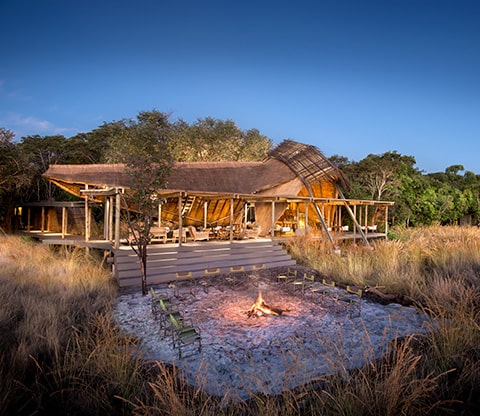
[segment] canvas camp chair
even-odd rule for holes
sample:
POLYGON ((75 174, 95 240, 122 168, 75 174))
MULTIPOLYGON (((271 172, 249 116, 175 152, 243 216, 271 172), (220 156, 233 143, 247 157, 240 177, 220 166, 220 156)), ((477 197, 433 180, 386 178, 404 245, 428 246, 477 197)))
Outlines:
POLYGON ((182 298, 182 289, 187 288, 191 295, 195 296, 195 286, 193 278, 193 274, 190 270, 185 272, 175 272, 175 279, 170 285, 174 290, 174 296, 177 298, 182 298))
POLYGON ((309 290, 311 291, 316 289, 313 286, 313 285, 315 281, 315 275, 313 274, 309 275, 306 273, 304 273, 303 277, 298 284, 294 286, 294 291, 298 289, 301 289, 302 296, 305 296, 306 291, 309 290))
POLYGON ((252 265, 252 272, 257 273, 260 275, 263 275, 267 277, 271 277, 271 271, 268 269, 266 264, 264 263, 260 263, 262 264, 256 264, 252 265))
POLYGON ((174 315, 170 314, 169 318, 172 328, 172 334, 173 344, 174 348, 178 348, 178 358, 181 359, 185 349, 194 349, 196 346, 197 353, 201 352, 202 345, 201 344, 201 336, 199 328, 196 327, 184 320, 180 322, 174 315))
POLYGON ((157 294, 152 287, 150 290, 152 297, 151 305, 152 307, 152 312, 154 316, 154 319, 160 321, 160 329, 163 330, 163 334, 165 337, 168 331, 169 327, 168 315, 170 314, 175 315, 177 319, 181 320, 182 318, 180 312, 174 309, 176 306, 172 303, 171 299, 165 294, 157 294))
POLYGON ((160 299, 168 303, 171 303, 170 299, 167 294, 163 293, 156 293, 154 289, 150 287, 151 301, 151 308, 154 319, 158 320, 160 317, 161 312, 160 299))
POLYGON ((203 275, 201 278, 195 281, 197 285, 203 287, 204 292, 208 294, 209 287, 213 285, 214 281, 217 279, 221 272, 220 268, 216 267, 217 268, 208 268, 204 270, 203 275))
POLYGON ((245 266, 239 265, 241 266, 231 266, 229 269, 229 273, 228 275, 224 277, 223 283, 228 285, 232 287, 236 287, 240 284, 246 280, 246 271, 245 266))
POLYGON ((293 269, 289 267, 287 271, 287 273, 277 275, 276 278, 277 282, 288 283, 296 279, 297 277, 297 270, 293 269))

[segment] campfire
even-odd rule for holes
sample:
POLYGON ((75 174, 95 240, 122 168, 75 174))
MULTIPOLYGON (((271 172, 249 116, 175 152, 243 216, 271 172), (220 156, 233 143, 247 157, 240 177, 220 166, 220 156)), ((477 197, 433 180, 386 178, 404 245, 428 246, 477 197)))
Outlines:
POLYGON ((269 306, 270 305, 266 304, 263 298, 261 290, 259 290, 257 299, 246 313, 248 318, 253 317, 260 317, 266 315, 271 315, 278 316, 282 314, 285 310, 269 306))

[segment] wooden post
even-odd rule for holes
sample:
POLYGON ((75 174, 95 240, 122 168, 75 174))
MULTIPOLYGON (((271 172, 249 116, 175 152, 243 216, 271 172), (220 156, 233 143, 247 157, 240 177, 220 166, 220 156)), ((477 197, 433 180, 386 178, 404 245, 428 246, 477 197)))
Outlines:
POLYGON ((208 228, 207 227, 207 223, 208 207, 208 202, 206 201, 204 201, 204 229, 208 228))
MULTIPOLYGON (((325 207, 324 202, 322 202, 321 207, 321 214, 324 219, 325 219, 325 207)), ((328 224, 327 222, 327 226, 328 228, 328 224)), ((326 229, 325 231, 327 231, 326 229)))
POLYGON ((161 222, 162 208, 162 203, 159 203, 158 206, 158 224, 159 228, 161 226, 161 222))
MULTIPOLYGON (((90 239, 90 217, 88 201, 88 196, 86 192, 85 194, 85 241, 89 241, 90 239)), ((88 188, 88 184, 85 185, 85 189, 87 192, 88 188)))
POLYGON ((342 215, 341 208, 343 207, 339 206, 338 207, 338 225, 339 231, 343 231, 342 226, 343 226, 342 221, 342 215))
POLYGON ((27 231, 30 231, 31 229, 31 209, 29 206, 27 209, 27 231))
POLYGON ((272 200, 271 207, 272 211, 271 216, 271 237, 273 238, 275 235, 275 201, 272 200))
POLYGON ((365 233, 369 232, 368 231, 368 205, 365 205, 365 216, 364 220, 365 228, 365 233))
MULTIPOLYGON (((353 232, 354 240, 354 244, 356 244, 356 238, 357 228, 355 222, 353 225, 353 232)), ((355 202, 353 213, 354 211, 354 215, 355 221, 359 222, 357 220, 357 205, 355 202)))
POLYGON ((233 240, 233 223, 234 205, 234 200, 232 197, 230 200, 230 235, 229 237, 231 243, 233 240))
POLYGON ((109 199, 109 220, 108 239, 109 241, 113 241, 114 239, 114 200, 112 196, 110 196, 109 199))
POLYGON ((297 201, 296 205, 295 220, 295 229, 296 231, 299 227, 300 211, 299 203, 297 201))
POLYGON ((385 205, 385 238, 387 241, 388 237, 388 205, 385 205))
POLYGON ((179 224, 178 234, 179 233, 178 239, 179 237, 178 244, 180 248, 182 245, 182 235, 183 229, 182 210, 182 201, 183 201, 182 197, 182 193, 180 191, 178 199, 178 208, 179 224))
POLYGON ((103 236, 105 240, 108 240, 109 228, 109 215, 110 201, 108 196, 105 196, 104 215, 104 227, 103 236))
POLYGON ((45 208, 46 207, 42 206, 41 213, 41 233, 44 233, 45 228, 44 230, 45 214, 45 208))
POLYGON ((309 225, 308 227, 309 219, 308 215, 309 213, 309 203, 307 200, 305 207, 305 234, 307 235, 309 231, 309 225))
POLYGON ((116 188, 115 191, 115 236, 114 249, 118 249, 120 245, 120 222, 121 206, 121 202, 120 189, 116 188))
POLYGON ((67 217, 68 213, 67 207, 63 206, 62 209, 62 239, 64 239, 67 231, 67 227, 68 219, 67 217))

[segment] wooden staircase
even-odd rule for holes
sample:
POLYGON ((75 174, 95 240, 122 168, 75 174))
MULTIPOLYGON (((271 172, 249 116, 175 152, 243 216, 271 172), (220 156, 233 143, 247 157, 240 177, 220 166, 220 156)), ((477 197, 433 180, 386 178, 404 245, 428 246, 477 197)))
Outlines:
MULTIPOLYGON (((227 242, 190 242, 180 247, 174 244, 151 245, 148 249, 147 270, 147 284, 155 284, 173 281, 180 276, 196 278, 209 274, 227 274, 234 268, 243 267, 246 272, 263 265, 267 268, 290 266, 297 264, 276 241, 265 239, 227 242)), ((141 275, 138 257, 130 246, 124 246, 114 251, 114 272, 120 287, 135 286, 141 286, 141 275)))

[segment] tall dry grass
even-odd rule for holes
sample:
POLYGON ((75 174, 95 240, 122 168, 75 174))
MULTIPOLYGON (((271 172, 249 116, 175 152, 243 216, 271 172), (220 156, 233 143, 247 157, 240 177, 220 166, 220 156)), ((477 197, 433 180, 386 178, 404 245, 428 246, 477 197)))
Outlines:
POLYGON ((334 253, 329 242, 312 240, 307 238, 299 238, 288 244, 288 249, 298 261, 333 278, 339 282, 361 286, 385 286, 391 293, 407 295, 416 298, 428 288, 434 277, 435 273, 448 278, 461 276, 471 284, 478 284, 480 273, 480 229, 473 227, 443 227, 438 226, 412 229, 395 229, 395 239, 371 241, 371 248, 361 243, 355 245, 348 241, 341 244, 341 256, 334 253))
MULTIPOLYGON (((379 415, 456 414, 473 415, 479 413, 480 373, 480 283, 480 232, 475 228, 434 227, 411 230, 395 230, 396 239, 374 243, 374 250, 347 244, 341 247, 341 255, 332 254, 331 247, 324 243, 300 238, 288 247, 299 261, 340 282, 359 285, 380 285, 386 292, 408 296, 434 318, 427 334, 394 341, 383 358, 354 371, 344 370, 341 355, 329 364, 341 371, 334 375, 319 378, 301 387, 273 396, 254 394, 247 400, 231 401, 236 392, 230 391, 223 397, 213 397, 205 394, 204 380, 197 380, 196 387, 188 385, 177 368, 160 363, 145 362, 140 358, 137 340, 120 332, 112 318, 111 309, 117 289, 108 271, 101 266, 101 258, 94 258, 81 250, 52 252, 46 247, 13 237, 0 237, 0 332, 0 414, 49 414, 224 415, 379 415)), ((302 362, 293 362, 287 379, 304 370, 302 362)))
MULTIPOLYGON (((441 409, 460 409, 467 414, 476 414, 480 409, 478 398, 480 390, 480 230, 475 227, 438 227, 394 230, 395 238, 387 241, 383 240, 372 243, 373 249, 348 243, 341 246, 341 255, 334 254, 329 244, 303 239, 297 240, 289 246, 289 250, 300 262, 342 283, 360 286, 379 286, 387 293, 407 296, 434 319, 428 334, 420 343, 408 343, 408 349, 396 346, 391 356, 395 361, 388 366, 399 364, 409 360, 394 358, 408 354, 418 357, 414 373, 416 382, 426 382, 423 387, 430 397, 427 403, 439 406, 431 408, 437 413, 441 409)), ((348 391, 350 402, 359 396, 372 409, 379 409, 372 395, 368 401, 362 391, 368 389, 384 393, 390 388, 401 383, 385 384, 380 390, 373 381, 386 378, 360 372, 361 378, 365 378, 364 383, 357 381, 348 385, 363 388, 356 392, 348 391)), ((343 414, 355 414, 338 409, 340 393, 335 389, 336 393, 328 395, 337 408, 331 411, 343 414)), ((384 414, 393 414, 387 409, 383 409, 384 414)), ((410 414, 402 409, 402 414, 410 414)))
POLYGON ((54 252, 47 247, 17 237, 0 237, 0 298, 2 302, 0 309, 0 330, 3 335, 0 339, 0 414, 33 414, 50 409, 66 414, 87 414, 96 408, 103 411, 113 409, 116 405, 112 395, 132 387, 132 382, 139 383, 140 378, 133 379, 140 365, 132 359, 131 340, 119 333, 110 318, 111 305, 118 290, 109 272, 103 268, 100 260, 79 249, 54 252), (104 398, 109 398, 108 407, 104 398))

